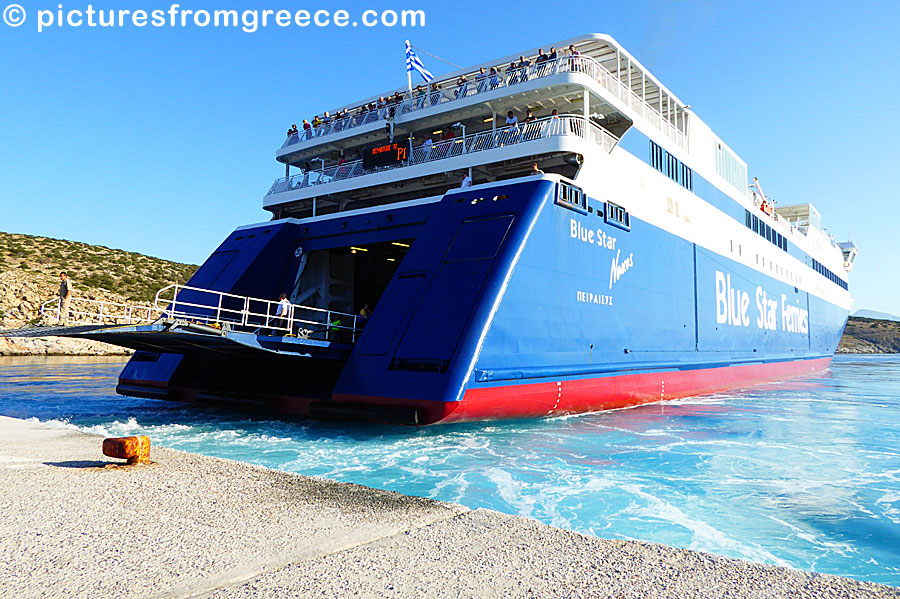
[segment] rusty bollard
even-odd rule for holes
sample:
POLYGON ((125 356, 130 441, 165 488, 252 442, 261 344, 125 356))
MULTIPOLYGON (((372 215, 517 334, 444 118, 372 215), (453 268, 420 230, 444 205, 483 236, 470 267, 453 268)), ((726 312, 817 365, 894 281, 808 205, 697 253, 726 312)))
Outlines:
POLYGON ((102 445, 102 451, 105 456, 127 460, 126 464, 131 465, 144 464, 149 463, 150 451, 151 442, 148 436, 132 436, 131 437, 113 438, 104 439, 102 445))

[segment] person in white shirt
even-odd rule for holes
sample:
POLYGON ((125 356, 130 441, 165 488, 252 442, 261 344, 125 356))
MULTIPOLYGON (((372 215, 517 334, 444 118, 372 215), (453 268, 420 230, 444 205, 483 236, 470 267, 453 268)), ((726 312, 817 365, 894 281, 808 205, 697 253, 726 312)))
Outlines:
POLYGON ((426 139, 422 146, 424 156, 423 160, 426 161, 428 160, 433 146, 433 142, 430 136, 426 138, 426 139))
POLYGON ((460 188, 467 188, 472 186, 472 179, 468 173, 466 173, 463 178, 461 184, 460 188))
MULTIPOLYGON (((273 326, 282 329, 287 329, 288 325, 288 320, 292 311, 292 306, 285 293, 281 293, 279 297, 279 301, 277 306, 275 315, 276 317, 273 322, 273 326)), ((283 334, 291 332, 289 331, 278 331, 278 333, 283 334)), ((276 331, 272 331, 274 335, 276 331)))
POLYGON ((505 137, 501 142, 502 144, 509 143, 515 143, 518 133, 518 119, 514 112, 511 109, 507 114, 506 121, 505 121, 508 128, 505 137))

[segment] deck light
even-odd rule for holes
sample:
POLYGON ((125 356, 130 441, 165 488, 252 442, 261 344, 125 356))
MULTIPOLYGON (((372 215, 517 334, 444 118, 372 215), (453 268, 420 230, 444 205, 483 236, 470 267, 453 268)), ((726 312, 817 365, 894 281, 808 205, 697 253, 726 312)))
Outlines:
POLYGON ((442 134, 443 132, 443 130, 435 130, 437 131, 433 131, 432 134, 435 135, 442 134))
POLYGON ((354 254, 356 251, 360 251, 367 252, 368 250, 369 249, 359 247, 355 247, 351 246, 351 250, 354 254))
POLYGON ((392 245, 402 247, 409 248, 410 246, 411 245, 399 242, 392 242, 392 245))
POLYGON ((493 117, 490 117, 483 119, 483 122, 486 123, 493 121, 493 117))

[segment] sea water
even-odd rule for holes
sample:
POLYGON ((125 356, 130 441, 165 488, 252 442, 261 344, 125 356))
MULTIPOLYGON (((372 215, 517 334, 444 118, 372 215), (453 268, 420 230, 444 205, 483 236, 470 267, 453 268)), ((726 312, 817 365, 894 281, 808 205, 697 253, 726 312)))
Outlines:
POLYGON ((154 444, 296 472, 531 517, 548 524, 606 538, 643 540, 762 562, 900 586, 900 356, 837 356, 825 374, 729 392, 614 411, 551 419, 468 424, 420 428, 252 417, 248 414, 117 396, 113 390, 123 362, 110 359, 0 359, 0 414, 106 435, 148 434, 154 444))

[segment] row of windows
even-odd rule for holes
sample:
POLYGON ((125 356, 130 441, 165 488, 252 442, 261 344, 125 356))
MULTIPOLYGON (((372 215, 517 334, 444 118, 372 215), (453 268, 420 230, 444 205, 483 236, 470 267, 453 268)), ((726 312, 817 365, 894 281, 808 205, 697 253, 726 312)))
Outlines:
POLYGON ((717 141, 716 144, 716 172, 742 193, 746 192, 747 184, 747 168, 735 155, 722 145, 722 143, 717 141))
POLYGON ((650 164, 660 172, 664 174, 690 191, 693 191, 693 174, 692 169, 670 154, 659 145, 650 140, 650 164))
MULTIPOLYGON (((579 187, 563 182, 559 182, 557 189, 556 203, 567 208, 583 214, 595 213, 594 208, 587 205, 587 197, 579 187)), ((597 207, 596 212, 597 216, 604 219, 606 223, 630 232, 630 215, 626 209, 611 202, 607 202, 604 209, 597 207)))
POLYGON ((788 242, 786 238, 771 227, 761 219, 754 215, 749 211, 745 210, 745 222, 746 226, 784 251, 788 252, 788 242))
POLYGON ((839 277, 816 260, 812 259, 812 266, 814 270, 827 278, 834 283, 846 290, 848 289, 848 283, 839 277))

